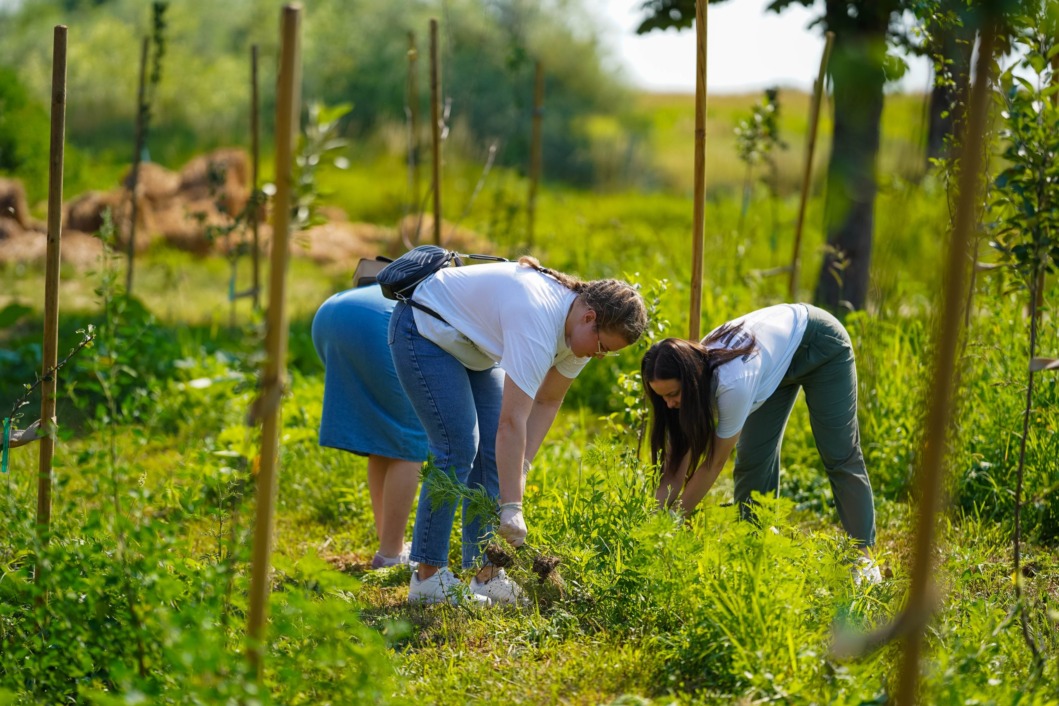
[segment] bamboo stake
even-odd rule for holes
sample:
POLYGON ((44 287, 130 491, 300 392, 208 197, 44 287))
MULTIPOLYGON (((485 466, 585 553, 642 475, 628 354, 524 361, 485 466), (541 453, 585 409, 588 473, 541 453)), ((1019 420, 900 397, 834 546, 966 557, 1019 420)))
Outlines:
POLYGON ((910 706, 918 701, 918 685, 924 626, 930 613, 933 593, 932 570, 937 514, 940 507, 946 459, 947 437, 951 424, 955 383, 954 374, 962 321, 961 310, 966 283, 972 232, 976 219, 980 173, 982 165, 981 145, 985 130, 996 27, 991 17, 981 33, 975 77, 971 93, 968 124, 961 149, 959 197, 946 265, 942 307, 935 332, 936 350, 926 432, 918 479, 920 504, 917 516, 916 543, 912 566, 908 605, 905 612, 913 618, 905 637, 896 704, 910 706))
POLYGON ((290 4, 283 7, 281 31, 281 61, 277 95, 276 132, 276 192, 273 213, 273 233, 270 266, 270 282, 266 340, 267 357, 263 373, 261 394, 252 413, 253 420, 262 419, 262 433, 260 467, 257 479, 255 532, 253 549, 248 639, 248 657, 259 681, 263 675, 264 633, 268 607, 270 563, 278 471, 280 404, 285 382, 285 365, 288 335, 285 290, 289 250, 293 180, 293 151, 300 107, 300 4, 290 4))
POLYGON ((541 61, 536 61, 535 66, 534 99, 534 107, 532 121, 529 181, 529 192, 527 212, 527 247, 532 250, 534 243, 535 215, 538 185, 542 169, 542 144, 541 134, 543 111, 543 71, 541 61))
MULTIPOLYGON (((42 546, 48 543, 50 526, 52 469, 56 415, 58 329, 60 262, 62 215, 67 58, 67 26, 59 25, 54 28, 50 151, 45 293, 45 303, 40 420, 45 432, 40 437, 37 510, 37 533, 42 546)), ((38 560, 34 576, 37 583, 41 581, 42 569, 38 560)))
POLYGON ((409 49, 407 53, 408 63, 407 98, 409 126, 409 151, 408 158, 411 195, 410 202, 412 206, 418 212, 420 208, 419 200, 420 186, 418 115, 419 100, 418 93, 417 68, 418 53, 416 46, 414 32, 408 31, 408 38, 409 49))
POLYGON ((133 288, 133 280, 137 209, 136 191, 138 184, 139 171, 145 139, 147 117, 144 105, 145 101, 147 65, 150 39, 146 37, 142 41, 140 72, 138 92, 137 111, 134 152, 129 188, 130 200, 130 215, 127 250, 126 294, 131 296, 133 288))
POLYGON ((696 0, 696 18, 697 66, 695 128, 694 163, 694 202, 693 211, 691 297, 689 321, 689 339, 697 341, 700 337, 704 248, 705 188, 705 162, 706 140, 705 119, 706 115, 707 35, 707 0, 696 0))
POLYGON ((260 311, 260 255, 259 210, 261 205, 258 200, 260 179, 259 178, 260 150, 260 126, 259 113, 260 105, 258 67, 258 45, 254 44, 251 48, 251 139, 252 173, 251 194, 252 200, 250 216, 251 222, 253 249, 252 263, 253 267, 252 288, 252 303, 255 311, 260 311))
POLYGON ((430 19, 430 66, 431 100, 432 140, 433 158, 432 173, 434 201, 433 207, 435 244, 441 245, 442 209, 441 178, 441 124, 440 105, 441 93, 438 42, 438 23, 437 19, 430 19))
POLYGON ((827 31, 825 35, 825 45, 811 102, 809 128, 799 207, 795 229, 793 251, 790 270, 788 293, 788 301, 795 301, 800 267, 800 252, 805 216, 811 183, 812 167, 818 129, 820 110, 826 78, 826 74, 835 36, 834 31, 827 31))

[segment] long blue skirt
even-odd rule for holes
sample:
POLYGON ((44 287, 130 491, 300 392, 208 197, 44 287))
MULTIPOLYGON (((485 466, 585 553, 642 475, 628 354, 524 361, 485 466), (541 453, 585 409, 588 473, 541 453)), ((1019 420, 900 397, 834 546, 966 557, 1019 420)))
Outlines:
POLYGON ((396 376, 388 343, 388 323, 396 302, 383 297, 377 284, 337 293, 322 304, 312 322, 312 337, 315 348, 325 367, 325 386, 319 440, 321 446, 343 449, 361 455, 377 455, 409 461, 424 461, 427 456, 427 438, 396 376))

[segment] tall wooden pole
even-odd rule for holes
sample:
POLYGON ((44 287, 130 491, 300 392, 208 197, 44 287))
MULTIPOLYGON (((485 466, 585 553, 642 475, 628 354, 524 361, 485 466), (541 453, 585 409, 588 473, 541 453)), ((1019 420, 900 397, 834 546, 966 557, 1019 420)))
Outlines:
POLYGON ((826 80, 826 74, 835 36, 834 32, 828 31, 825 35, 825 45, 811 101, 809 128, 799 208, 795 227, 793 251, 789 276, 788 301, 795 302, 800 266, 800 252, 805 216, 811 183, 812 166, 816 143, 822 97, 826 80))
MULTIPOLYGON (((44 330, 42 357, 41 412, 40 417, 43 433, 40 440, 38 481, 37 532, 42 544, 47 544, 50 527, 52 468, 56 415, 58 328, 63 185, 67 58, 67 27, 59 24, 54 30, 48 203, 44 330)), ((35 570, 35 581, 40 582, 42 570, 39 560, 35 570)))
POLYGON ((126 294, 131 296, 133 288, 134 261, 137 218, 138 214, 136 192, 138 184, 139 172, 145 140, 148 119, 145 108, 146 84, 147 68, 150 39, 146 37, 142 40, 140 71, 137 104, 137 110, 134 152, 130 180, 129 192, 130 198, 130 214, 128 230, 126 286, 126 294))
POLYGON ((253 267, 252 290, 252 297, 253 307, 255 311, 260 309, 260 249, 259 218, 262 206, 258 201, 260 179, 259 175, 260 145, 260 123, 259 114, 260 106, 258 64, 258 45, 254 44, 251 48, 251 154, 252 161, 251 192, 252 202, 250 216, 252 232, 253 252, 252 261, 253 267))
POLYGON ((267 359, 265 363, 260 396, 253 416, 262 419, 261 461, 257 477, 255 530, 253 550, 248 637, 248 657, 260 681, 262 673, 269 588, 270 563, 278 471, 280 407, 284 388, 288 333, 285 293, 289 249, 290 223, 293 184, 293 152, 300 108, 300 5, 291 4, 283 7, 281 29, 281 62, 277 93, 276 134, 276 192, 273 211, 273 233, 270 266, 270 283, 266 338, 267 359))
POLYGON ((922 462, 918 469, 919 506, 916 523, 916 542, 912 564, 907 612, 914 620, 905 638, 896 701, 899 706, 911 706, 918 702, 918 685, 924 626, 930 611, 933 592, 932 577, 937 514, 941 504, 948 434, 951 424, 960 332, 963 295, 967 283, 970 245, 977 216, 982 145, 986 125, 996 27, 992 18, 987 18, 987 25, 981 32, 974 83, 971 91, 968 121, 961 148, 958 203, 946 262, 942 305, 935 333, 933 380, 922 454, 922 462))
POLYGON ((697 62, 694 162, 694 194, 692 248, 691 296, 689 320, 689 339, 697 341, 700 337, 704 246, 705 190, 706 115, 707 37, 707 0, 696 0, 696 30, 697 62))
POLYGON ((418 92, 417 69, 418 52, 416 46, 414 32, 408 31, 408 38, 409 47, 407 52, 408 64, 407 97, 409 128, 408 164, 411 195, 410 201, 412 209, 418 214, 420 209, 419 199, 420 189, 420 167, 418 121, 419 97, 418 92))
POLYGON ((441 92, 438 41, 438 23, 436 19, 430 19, 430 71, 431 93, 432 145, 433 154, 432 177, 433 194, 434 236, 436 245, 440 245, 442 240, 441 232, 442 222, 441 157, 441 92))
POLYGON ((527 211, 527 245, 532 250, 534 243, 535 216, 538 185, 541 176, 542 166, 542 138, 541 134, 543 111, 543 95, 544 89, 543 70, 541 62, 537 61, 535 65, 534 98, 534 106, 532 120, 530 155, 529 186, 529 193, 527 211))

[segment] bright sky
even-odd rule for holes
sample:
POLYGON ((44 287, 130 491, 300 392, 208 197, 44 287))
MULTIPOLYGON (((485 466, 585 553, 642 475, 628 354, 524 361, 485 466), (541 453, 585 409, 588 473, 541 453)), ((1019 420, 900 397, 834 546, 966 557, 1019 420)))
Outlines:
MULTIPOLYGON (((707 86, 709 91, 721 93, 755 92, 774 85, 810 90, 818 72, 824 43, 821 27, 807 28, 810 22, 823 12, 822 2, 809 9, 795 4, 778 14, 765 10, 769 0, 730 0, 709 6, 707 18, 707 86)), ((624 66, 624 73, 633 85, 653 91, 694 93, 695 88, 695 29, 656 31, 639 37, 634 30, 642 19, 641 0, 603 0, 612 31, 605 36, 613 39, 610 46, 624 66)), ((899 84, 899 90, 921 92, 927 90, 930 73, 926 61, 918 60, 899 84)))

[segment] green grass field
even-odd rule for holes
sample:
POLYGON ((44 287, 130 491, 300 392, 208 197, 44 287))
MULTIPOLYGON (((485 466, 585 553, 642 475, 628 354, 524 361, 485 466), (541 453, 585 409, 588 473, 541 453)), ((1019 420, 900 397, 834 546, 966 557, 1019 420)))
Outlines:
MULTIPOLYGON (((887 105, 869 310, 846 317, 858 359, 861 431, 879 517, 879 557, 888 578, 878 587, 855 587, 847 566, 853 551, 840 531, 803 404, 796 405, 784 439, 781 499, 763 505, 760 527, 735 520, 729 471, 689 523, 654 509, 651 469, 636 444, 643 406, 636 374, 647 339, 615 358, 592 362, 575 383, 528 479, 526 505, 530 547, 519 552, 512 572, 533 599, 526 609, 412 608, 406 604, 408 570, 366 571, 375 547, 364 459, 316 445, 323 374, 308 335, 312 313, 329 294, 346 286, 349 277, 296 258, 289 269, 290 381, 283 401, 279 486, 264 681, 255 683, 244 656, 259 431, 244 422, 257 392, 263 321, 242 301, 230 327, 226 260, 151 250, 139 263, 135 301, 120 296, 121 262, 63 274, 60 355, 78 341, 77 329, 96 325, 97 340, 61 373, 50 542, 44 547, 35 533, 37 447, 14 448, 0 483, 0 703, 551 704, 877 704, 892 699, 902 660, 899 641, 857 658, 833 652, 836 635, 861 635, 897 616, 909 590, 917 473, 931 367, 933 318, 949 216, 945 191, 929 179, 915 186, 897 177, 915 171, 921 100, 894 96, 887 105), (539 581, 529 567, 538 552, 559 556, 562 584, 539 581)), ((1059 377, 1038 375, 1028 437, 1021 575, 1012 576, 1013 491, 1025 395, 1028 342, 1023 296, 1003 274, 979 278, 960 368, 960 397, 946 478, 949 502, 938 522, 936 613, 926 633, 921 703, 1059 705, 1059 496, 1059 377), (1045 660, 1039 670, 1019 626, 1022 614, 1045 660)), ((534 252, 545 264, 590 278, 620 275, 640 284, 653 306, 649 339, 686 335, 690 271, 691 100, 685 96, 642 96, 636 106, 649 148, 636 156, 655 179, 650 186, 578 191, 547 183, 541 191, 534 252)), ((807 108, 805 95, 782 95, 783 191, 774 205, 761 187, 743 213, 742 174, 730 130, 757 97, 719 97, 710 101, 703 327, 786 297, 785 282, 759 273, 789 261, 807 108)), ((0 268, 0 407, 4 412, 39 371, 43 269, 31 265, 0 268)), ((525 249, 524 178, 498 168, 467 209, 481 166, 454 162, 446 187, 453 214, 511 256, 525 249)), ((393 225, 406 208, 406 178, 399 156, 380 152, 326 178, 327 200, 357 219, 393 225)), ((822 255, 821 196, 810 202, 800 297, 809 299, 822 255)), ((1042 355, 1059 355, 1054 310, 1048 305, 1038 346, 1042 355)), ((816 173, 823 174, 829 126, 824 124, 816 173)), ((619 138, 602 118, 594 125, 602 142, 619 138)), ((1052 278, 1045 301, 1059 296, 1052 278)), ((34 397, 22 420, 35 419, 34 397)))

